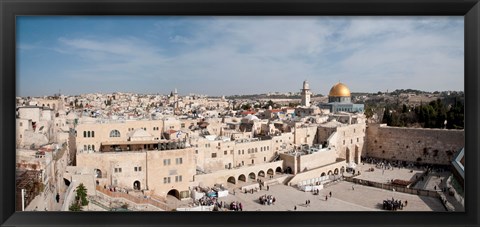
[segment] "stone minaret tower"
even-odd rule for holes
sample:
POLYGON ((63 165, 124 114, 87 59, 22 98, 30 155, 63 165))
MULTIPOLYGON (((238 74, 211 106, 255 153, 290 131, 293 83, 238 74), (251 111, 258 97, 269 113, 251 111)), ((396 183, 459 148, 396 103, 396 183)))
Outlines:
POLYGON ((309 87, 308 81, 306 79, 303 83, 303 89, 301 91, 301 98, 302 96, 301 105, 304 106, 309 107, 310 105, 310 97, 311 93, 309 87))

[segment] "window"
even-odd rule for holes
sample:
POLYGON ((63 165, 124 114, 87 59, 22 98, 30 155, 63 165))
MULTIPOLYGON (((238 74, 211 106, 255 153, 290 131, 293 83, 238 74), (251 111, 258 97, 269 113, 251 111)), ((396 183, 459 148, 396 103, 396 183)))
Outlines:
POLYGON ((345 145, 345 140, 343 140, 343 145, 345 145))
POLYGON ((181 128, 185 128, 185 123, 181 123, 181 128))
POLYGON ((142 171, 142 167, 138 167, 138 171, 142 171))
POLYGON ((227 155, 228 153, 226 149, 224 152, 224 155, 227 155))
MULTIPOLYGON (((24 126, 23 125, 22 121, 21 123, 20 121, 20 127, 24 126)), ((57 126, 58 126, 58 125, 57 124, 57 126)))
POLYGON ((195 153, 198 154, 198 150, 195 150, 195 153))
POLYGON ((166 184, 170 183, 170 177, 164 177, 164 184, 166 184))
POLYGON ((240 155, 241 154, 241 150, 238 150, 238 154, 240 155))
POLYGON ((122 168, 117 168, 119 169, 119 173, 123 172, 122 171, 122 168))
POLYGON ((92 150, 95 150, 95 146, 93 144, 92 146, 92 150))
POLYGON ((87 150, 87 145, 84 145, 84 150, 87 150))
POLYGON ((255 153, 258 153, 258 151, 256 147, 255 149, 255 153))
POLYGON ((137 167, 134 167, 134 171, 137 172, 137 167))
POLYGON ((357 138, 357 142, 359 142, 359 138, 357 138))
POLYGON ((170 165, 170 159, 164 159, 163 161, 164 165, 170 165))
POLYGON ((89 130, 87 133, 87 137, 91 137, 90 132, 89 130))
POLYGON ((266 162, 266 157, 264 157, 264 162, 266 162))
POLYGON ((263 147, 260 147, 260 151, 262 152, 263 151, 263 147))
POLYGON ((120 132, 117 130, 112 130, 110 133, 110 137, 120 137, 120 132))
POLYGON ((183 158, 176 158, 176 162, 177 166, 178 164, 182 164, 183 162, 183 158))
POLYGON ((181 182, 182 180, 182 176, 181 175, 179 176, 175 176, 175 182, 181 182))
POLYGON ((217 154, 216 153, 212 153, 211 156, 212 158, 216 158, 217 156, 217 154))
POLYGON ((242 150, 242 154, 244 154, 244 150, 242 150))
POLYGON ((20 134, 20 138, 22 138, 22 134, 20 134))
POLYGON ((84 138, 88 137, 87 136, 87 132, 85 130, 83 133, 84 138))
POLYGON ((94 131, 90 132, 93 134, 91 134, 93 138, 94 136, 94 131))

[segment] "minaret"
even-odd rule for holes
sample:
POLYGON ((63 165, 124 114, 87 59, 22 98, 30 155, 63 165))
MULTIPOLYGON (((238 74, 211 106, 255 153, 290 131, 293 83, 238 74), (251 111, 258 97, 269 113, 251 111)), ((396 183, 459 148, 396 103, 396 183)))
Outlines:
POLYGON ((302 100, 301 101, 301 105, 304 106, 309 107, 310 105, 310 97, 311 93, 309 87, 308 81, 306 79, 303 83, 303 89, 301 91, 302 100))
POLYGON ((174 89, 174 95, 173 93, 174 97, 175 109, 178 109, 178 97, 177 88, 174 89))

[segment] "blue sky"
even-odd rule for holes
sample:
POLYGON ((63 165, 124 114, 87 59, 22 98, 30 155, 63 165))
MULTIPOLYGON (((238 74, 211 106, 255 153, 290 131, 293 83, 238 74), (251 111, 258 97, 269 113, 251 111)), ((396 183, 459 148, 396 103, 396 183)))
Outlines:
POLYGON ((454 17, 166 17, 63 16, 33 17, 17 17, 17 96, 35 96, 52 95, 60 90, 64 94, 70 95, 97 92, 105 93, 118 91, 123 92, 152 93, 167 94, 176 87, 181 95, 192 93, 212 95, 255 94, 277 91, 282 92, 299 91, 304 79, 309 81, 311 90, 315 93, 327 94, 332 85, 339 81, 344 83, 354 92, 374 92, 408 88, 429 91, 464 90, 464 20, 462 16, 454 17))

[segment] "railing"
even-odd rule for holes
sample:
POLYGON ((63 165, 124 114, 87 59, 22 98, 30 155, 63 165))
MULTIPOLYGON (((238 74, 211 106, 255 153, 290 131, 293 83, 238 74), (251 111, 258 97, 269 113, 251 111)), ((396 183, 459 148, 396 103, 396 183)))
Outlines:
POLYGON ((154 197, 153 199, 131 195, 123 192, 113 192, 109 190, 103 188, 99 186, 96 186, 96 190, 110 197, 115 198, 123 198, 137 204, 149 204, 159 208, 165 211, 169 211, 173 209, 168 205, 164 202, 158 199, 158 197, 154 197))
POLYGON ((382 183, 370 181, 362 179, 359 179, 351 177, 344 177, 345 180, 351 182, 367 186, 379 188, 387 190, 394 190, 397 192, 405 193, 422 196, 427 196, 437 198, 441 198, 440 194, 436 191, 432 191, 428 190, 420 189, 409 188, 400 186, 395 186, 391 184, 382 183))

